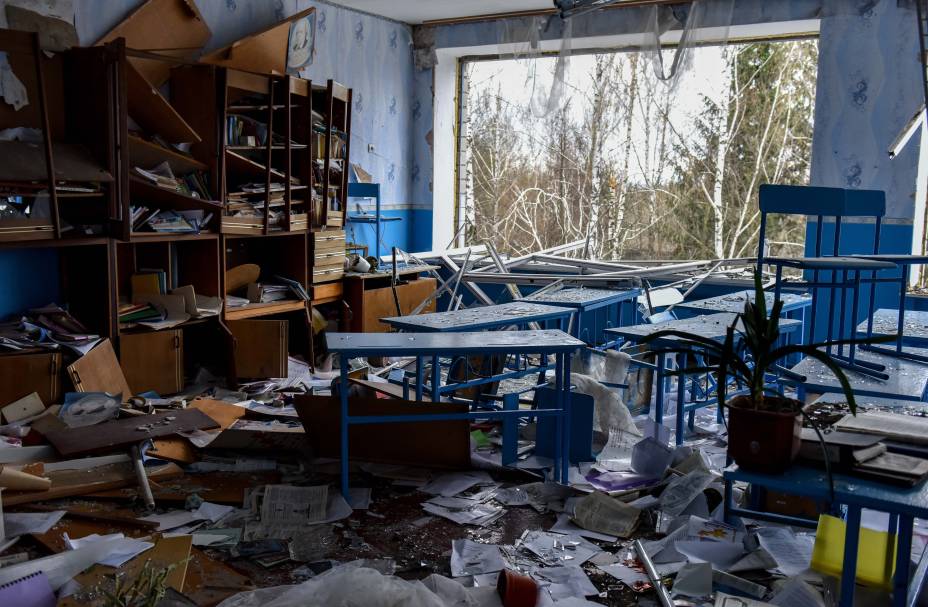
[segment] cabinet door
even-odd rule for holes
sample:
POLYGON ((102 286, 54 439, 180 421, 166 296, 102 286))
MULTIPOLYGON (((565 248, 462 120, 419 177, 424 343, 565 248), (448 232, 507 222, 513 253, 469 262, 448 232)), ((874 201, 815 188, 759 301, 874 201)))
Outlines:
POLYGON ((234 351, 235 373, 238 378, 258 379, 288 377, 288 320, 241 320, 228 323, 234 339, 234 351))
POLYGON ((10 403, 35 391, 46 406, 56 403, 60 396, 60 372, 62 359, 60 353, 35 353, 33 354, 15 354, 0 356, 0 407, 10 403))
POLYGON ((184 390, 183 355, 183 334, 181 329, 128 334, 120 336, 120 364, 129 385, 135 393, 154 391, 162 395, 173 394, 184 390))

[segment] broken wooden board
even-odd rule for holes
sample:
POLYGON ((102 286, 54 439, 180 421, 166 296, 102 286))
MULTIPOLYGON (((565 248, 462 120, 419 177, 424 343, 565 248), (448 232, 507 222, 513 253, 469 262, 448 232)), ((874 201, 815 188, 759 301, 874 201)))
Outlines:
POLYGON ((112 590, 114 572, 119 571, 123 583, 129 584, 146 569, 157 571, 170 567, 174 568, 167 575, 165 582, 168 587, 173 588, 179 592, 183 592, 192 544, 192 537, 188 535, 156 539, 155 546, 132 559, 117 570, 101 565, 95 565, 73 578, 82 588, 78 592, 59 601, 57 607, 85 607, 89 605, 103 605, 104 596, 100 588, 112 590))
MULTIPOLYGON (((47 181, 44 145, 40 143, 15 141, 0 141, 0 155, 5 161, 0 166, 0 181, 47 181)), ((80 144, 57 143, 53 141, 52 148, 56 180, 68 181, 113 182, 113 177, 94 158, 90 151, 80 144)))
MULTIPOLYGON (((147 0, 111 30, 97 41, 96 46, 124 37, 129 49, 151 52, 173 58, 193 60, 211 37, 211 31, 196 6, 195 0, 147 0)), ((160 60, 129 57, 130 61, 151 85, 158 88, 169 79, 172 63, 160 60)))
POLYGON ((128 110, 130 115, 146 133, 161 135, 167 143, 196 143, 202 139, 165 98, 161 94, 156 87, 152 86, 130 61, 126 66, 127 94, 128 110))
POLYGON ((116 533, 122 533, 127 537, 144 537, 152 532, 133 526, 120 524, 116 522, 111 523, 71 517, 67 515, 44 534, 33 534, 32 537, 50 551, 54 553, 65 551, 67 547, 64 538, 65 533, 72 539, 79 539, 95 533, 101 535, 116 533))
POLYGON ((314 12, 315 8, 309 8, 289 17, 285 20, 274 24, 263 30, 245 37, 225 47, 200 58, 200 62, 246 71, 268 74, 285 74, 287 70, 288 46, 291 23, 303 18, 314 12))
POLYGON ((292 426, 279 421, 247 420, 238 420, 228 428, 222 431, 216 439, 206 448, 211 449, 220 449, 236 451, 264 451, 272 453, 285 452, 296 452, 308 450, 308 445, 303 427, 294 421, 292 426))
POLYGON ((220 427, 212 418, 195 408, 175 410, 149 415, 130 417, 89 426, 52 431, 44 436, 60 454, 68 457, 124 448, 138 444, 144 440, 173 434, 186 431, 211 429, 220 427))
MULTIPOLYGON (((72 469, 47 471, 45 476, 53 482, 48 491, 3 491, 0 495, 4 507, 72 496, 89 494, 137 484, 138 481, 133 464, 128 461, 79 470, 72 469)), ((177 465, 169 463, 161 466, 147 467, 146 472, 150 481, 155 482, 171 479, 183 476, 183 472, 177 465)))
MULTIPOLYGON (((278 472, 265 472, 243 473, 219 472, 196 474, 177 475, 168 482, 160 482, 152 486, 153 495, 156 501, 185 502, 188 496, 195 493, 205 501, 216 503, 242 505, 246 489, 262 485, 279 483, 281 477, 278 472)), ((87 497, 125 500, 137 496, 138 487, 122 485, 126 488, 111 490, 101 490, 87 495, 87 497)))
MULTIPOLYGON (((180 437, 170 437, 153 440, 153 448, 148 450, 147 455, 174 462, 188 464, 197 460, 195 448, 187 439, 180 437)), ((218 433, 228 428, 237 420, 244 416, 248 412, 245 408, 220 401, 205 399, 196 399, 187 407, 200 410, 218 423, 219 427, 218 433)))
POLYGON ((192 548, 183 589, 183 593, 201 607, 211 607, 218 604, 227 598, 239 592, 254 590, 255 587, 250 578, 219 561, 208 556, 200 550, 192 548))
POLYGON ((133 395, 121 368, 109 339, 104 339, 100 344, 69 366, 67 370, 77 392, 106 392, 115 396, 121 394, 124 402, 133 395))

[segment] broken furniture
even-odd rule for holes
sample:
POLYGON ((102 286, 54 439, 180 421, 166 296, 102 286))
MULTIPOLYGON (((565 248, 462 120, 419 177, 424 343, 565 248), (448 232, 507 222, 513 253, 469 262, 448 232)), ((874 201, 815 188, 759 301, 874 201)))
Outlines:
MULTIPOLYGON (((419 267, 397 267, 396 275, 399 280, 393 285, 393 272, 362 273, 347 273, 343 281, 344 289, 343 298, 350 311, 343 328, 351 332, 387 332, 390 328, 381 322, 382 317, 394 315, 411 315, 437 288, 437 279, 421 275, 426 271, 436 266, 419 267)), ((434 299, 421 308, 425 313, 436 312, 436 302, 434 299)))
MULTIPOLYGON (((647 336, 666 330, 676 330, 718 341, 724 339, 727 329, 738 317, 737 313, 726 312, 655 324, 643 324, 627 327, 607 329, 606 333, 613 335, 634 344, 647 336)), ((682 444, 684 436, 684 416, 688 414, 688 425, 691 430, 694 426, 696 410, 717 403, 717 398, 708 394, 714 390, 702 391, 695 388, 701 377, 711 382, 711 376, 701 372, 692 374, 678 374, 677 385, 676 420, 676 445, 682 444), (687 389, 688 377, 693 379, 693 387, 687 389)), ((655 376, 655 422, 658 427, 663 424, 665 392, 665 384, 667 377, 666 354, 660 354, 656 357, 657 366, 655 376)), ((697 351, 681 351, 674 353, 676 370, 689 368, 690 359, 697 360, 702 356, 697 351)), ((797 320, 785 319, 779 324, 784 335, 800 330, 801 322, 797 320)), ((676 338, 666 337, 650 343, 653 349, 659 349, 663 346, 679 348, 679 343, 676 338)), ((720 407, 717 412, 717 418, 721 423, 723 412, 720 407)), ((728 396, 734 396, 736 392, 730 392, 728 396)), ((739 319, 738 328, 742 327, 739 319)))
POLYGON ((407 316, 382 318, 381 322, 386 323, 394 329, 415 333, 424 332, 456 332, 504 329, 511 326, 524 327, 531 323, 543 323, 556 322, 560 330, 566 330, 570 317, 574 315, 574 309, 569 307, 544 305, 536 303, 517 301, 502 304, 407 316))
MULTIPOLYGON (((909 577, 914 519, 928 517, 928 485, 924 482, 913 488, 896 487, 838 473, 834 474, 834 495, 831 494, 827 476, 824 470, 795 465, 783 474, 771 475, 744 471, 736 467, 724 471, 725 493, 724 500, 726 521, 738 516, 798 526, 815 526, 815 522, 807 519, 734 507, 732 482, 743 482, 772 491, 803 497, 837 506, 843 506, 847 509, 843 567, 841 579, 840 607, 853 606, 858 557, 858 552, 862 508, 888 513, 890 522, 890 537, 896 537, 895 572, 893 576, 893 605, 900 607, 913 604, 907 597, 917 598, 924 581, 926 568, 919 564, 915 577, 910 581, 909 577)), ((925 562, 926 554, 920 559, 925 562)))
POLYGON ((393 333, 381 334, 331 333, 327 335, 327 349, 339 357, 341 418, 340 423, 341 445, 340 453, 342 494, 347 497, 349 493, 349 427, 354 424, 382 424, 419 421, 496 419, 515 423, 519 417, 555 417, 557 440, 555 447, 555 479, 565 483, 568 478, 570 377, 570 354, 585 344, 560 330, 542 331, 517 331, 434 333, 393 333), (454 414, 393 415, 385 416, 374 415, 360 416, 349 414, 349 362, 351 358, 371 356, 416 357, 416 400, 421 400, 426 382, 424 361, 427 356, 431 359, 429 388, 432 403, 438 403, 444 395, 462 389, 545 372, 553 368, 555 375, 556 406, 551 409, 519 410, 496 410, 454 414), (442 386, 442 361, 474 355, 513 357, 512 367, 474 379, 459 382, 449 379, 442 386), (539 365, 530 364, 527 355, 540 355, 539 365), (548 357, 554 355, 553 366, 548 357))
POLYGON ((573 308, 577 310, 572 320, 570 333, 590 345, 597 346, 602 344, 602 331, 597 329, 596 310, 603 310, 605 328, 637 323, 638 313, 635 300, 641 293, 641 289, 636 288, 624 289, 586 288, 582 287, 568 287, 557 290, 549 290, 531 294, 521 299, 523 301, 573 308), (585 316, 592 312, 592 329, 583 326, 585 316))

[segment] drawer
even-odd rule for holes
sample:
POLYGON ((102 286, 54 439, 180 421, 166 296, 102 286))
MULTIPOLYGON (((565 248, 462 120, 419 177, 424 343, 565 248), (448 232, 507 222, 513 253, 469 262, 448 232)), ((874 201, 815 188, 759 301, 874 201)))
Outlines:
POLYGON ((62 353, 35 353, 13 354, 0 356, 0 407, 4 406, 34 392, 38 394, 46 406, 56 403, 61 395, 61 386, 60 375, 62 360, 62 353))
POLYGON ((343 268, 345 263, 345 255, 343 251, 334 251, 336 252, 316 253, 313 258, 313 269, 327 268, 337 266, 343 268))
POLYGON ((288 377, 288 320, 241 320, 227 322, 234 339, 234 357, 235 373, 238 378, 256 379, 288 377))
POLYGON ((313 254, 333 252, 340 252, 343 254, 345 250, 346 236, 344 231, 334 231, 330 232, 317 232, 313 233, 313 254))
POLYGON ((340 281, 327 283, 312 287, 312 300, 317 301, 340 297, 343 295, 344 289, 344 283, 340 281))
POLYGON ((184 390, 183 353, 183 331, 179 329, 171 330, 125 334, 120 337, 120 365, 127 382, 135 393, 154 391, 162 395, 173 394, 184 390))
POLYGON ((314 269, 312 279, 313 284, 318 283, 341 279, 345 275, 342 266, 325 269, 314 269))

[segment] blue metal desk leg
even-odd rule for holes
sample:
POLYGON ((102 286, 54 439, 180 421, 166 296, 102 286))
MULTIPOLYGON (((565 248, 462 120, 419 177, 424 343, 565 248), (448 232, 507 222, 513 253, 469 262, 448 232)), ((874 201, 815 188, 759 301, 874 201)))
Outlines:
MULTIPOLYGON (((663 391, 665 356, 664 354, 657 354, 656 357, 657 368, 655 374, 655 388, 657 392, 655 399, 655 425, 659 426, 663 425, 664 395, 663 391)), ((654 439, 659 439, 660 434, 658 428, 655 427, 654 439)))
MULTIPOLYGON (((432 357, 432 362, 431 395, 432 402, 436 403, 440 401, 440 363, 438 355, 432 357)), ((467 360, 465 357, 465 365, 467 364, 467 360)), ((449 372, 450 374, 450 367, 449 372)))
POLYGON ((903 607, 907 605, 907 592, 908 592, 912 537, 914 522, 912 516, 900 514, 897 529, 897 536, 896 567, 893 586, 893 606, 898 607, 903 607))
POLYGON ((349 496, 349 446, 348 442, 349 434, 349 425, 348 392, 349 388, 348 377, 348 358, 344 355, 340 355, 340 399, 341 403, 340 430, 341 487, 343 497, 347 500, 349 496))
MULTIPOLYGON (((561 354, 555 355, 555 383, 556 401, 560 412, 557 418, 554 457, 554 480, 557 482, 567 482, 563 475, 565 467, 562 462, 564 437, 565 430, 564 426, 566 409, 566 404, 563 398, 563 358, 561 354)), ((546 357, 545 352, 540 355, 546 357)))
POLYGON ((853 607, 854 603, 853 597, 855 588, 861 516, 861 507, 854 505, 847 505, 847 511, 845 543, 841 582, 840 607, 853 607))
POLYGON ((733 500, 732 481, 725 479, 724 482, 723 509, 723 518, 725 523, 732 524, 732 519, 730 512, 734 505, 733 500))
MULTIPOLYGON (((518 433, 519 421, 518 417, 512 416, 504 416, 502 424, 502 450, 501 463, 505 466, 517 461, 518 443, 518 433)), ((518 393, 510 393, 503 396, 503 411, 514 411, 519 409, 519 397, 518 393)))
POLYGON ((423 356, 416 356, 416 401, 421 403, 423 396, 424 374, 423 375, 424 367, 424 360, 423 356))
POLYGON ((679 353, 677 356, 677 370, 682 373, 677 376, 677 413, 675 422, 676 428, 676 435, 675 439, 676 445, 682 445, 685 432, 685 421, 686 417, 685 406, 686 381, 682 371, 686 368, 687 362, 687 353, 679 353))
POLYGON ((562 448, 563 466, 562 481, 565 485, 569 483, 570 449, 571 425, 571 384, 570 355, 561 353, 563 354, 557 354, 564 369, 562 392, 564 414, 564 440, 562 448))

